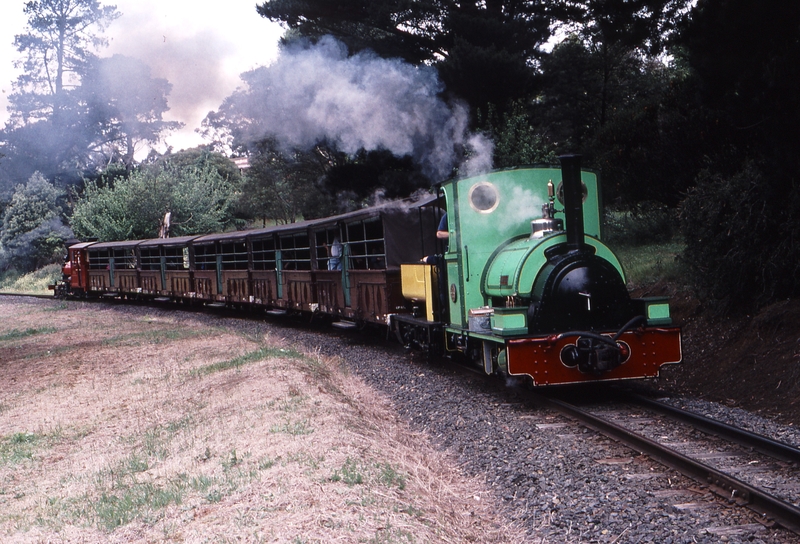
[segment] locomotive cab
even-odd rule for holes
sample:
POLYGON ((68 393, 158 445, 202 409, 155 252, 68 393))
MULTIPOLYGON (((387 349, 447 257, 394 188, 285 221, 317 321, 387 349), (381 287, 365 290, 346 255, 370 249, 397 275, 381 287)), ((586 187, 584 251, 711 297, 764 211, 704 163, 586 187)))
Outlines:
POLYGON ((85 294, 88 288, 89 282, 89 275, 88 277, 89 265, 87 247, 93 244, 93 242, 87 242, 83 243, 77 243, 69 246, 67 252, 64 264, 62 266, 62 280, 54 285, 48 287, 54 291, 56 296, 79 295, 85 294))

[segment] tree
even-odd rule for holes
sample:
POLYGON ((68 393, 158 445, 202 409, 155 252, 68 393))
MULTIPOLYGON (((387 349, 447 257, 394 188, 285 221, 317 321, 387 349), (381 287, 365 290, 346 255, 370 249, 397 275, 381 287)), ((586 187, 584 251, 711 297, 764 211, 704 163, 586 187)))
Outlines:
POLYGON ((698 172, 706 165, 704 152, 708 149, 708 143, 724 137, 705 112, 697 109, 693 103, 694 88, 677 67, 668 67, 658 62, 643 64, 643 71, 632 82, 638 90, 623 103, 614 105, 613 115, 591 137, 587 145, 593 159, 593 166, 602 172, 605 202, 636 210, 640 202, 662 203, 674 209, 695 183, 698 172))
POLYGON ((18 183, 38 171, 48 179, 61 178, 65 185, 78 180, 85 169, 92 166, 88 157, 97 139, 86 131, 87 116, 74 92, 96 57, 93 50, 106 44, 106 40, 99 35, 119 14, 114 6, 104 7, 96 0, 31 0, 26 3, 24 10, 28 18, 26 32, 15 36, 15 45, 22 56, 16 65, 24 70, 12 87, 14 92, 9 96, 10 118, 0 136, 0 143, 6 156, 0 165, 0 188, 18 183))
POLYGON ((370 151, 363 150, 351 157, 344 157, 330 168, 320 180, 321 187, 325 194, 337 203, 336 212, 341 213, 362 207, 374 205, 376 200, 385 199, 395 200, 406 197, 420 189, 430 187, 430 182, 422 173, 411 157, 397 157, 386 150, 379 149, 370 151))
POLYGON ((516 101, 506 113, 500 114, 493 108, 489 109, 485 126, 495 145, 494 150, 494 168, 504 168, 522 165, 547 164, 556 164, 558 160, 557 156, 541 128, 536 126, 533 109, 526 106, 523 101, 516 101))
POLYGON ((36 172, 64 187, 79 181, 81 174, 91 167, 87 160, 86 149, 89 144, 85 139, 85 132, 69 125, 55 123, 51 120, 44 120, 17 127, 8 127, 0 135, 0 148, 5 156, 0 162, 0 190, 11 190, 22 180, 26 180, 36 172))
POLYGON ((660 202, 674 208, 692 184, 702 164, 704 142, 715 139, 718 130, 693 104, 693 84, 681 62, 666 63, 662 58, 644 55, 643 51, 617 40, 613 45, 588 41, 576 33, 563 40, 542 63, 542 91, 533 107, 532 123, 558 152, 581 152, 585 157, 585 164, 602 172, 605 202, 631 208, 641 201, 660 202))
POLYGON ((450 0, 429 0, 418 2, 403 0, 348 0, 333 4, 326 0, 268 0, 257 6, 258 13, 269 19, 283 22, 298 35, 316 40, 325 35, 332 35, 344 42, 353 55, 369 48, 383 58, 397 57, 416 65, 427 64, 436 66, 450 93, 468 102, 474 112, 481 109, 485 112, 489 102, 503 110, 509 101, 525 96, 532 88, 533 65, 539 57, 539 47, 549 39, 550 14, 547 0, 532 1, 512 0, 476 0, 457 2, 450 0))
MULTIPOLYGON (((729 131, 724 145, 736 145, 741 159, 733 168, 737 169, 754 154, 769 156, 779 172, 796 172, 799 161, 796 151, 800 138, 797 128, 800 117, 800 104, 797 99, 800 94, 800 4, 795 2, 740 0, 706 0, 698 2, 680 37, 684 57, 696 81, 700 104, 714 115, 717 123, 724 124, 729 131)), ((781 180, 788 180, 788 176, 781 176, 781 180)))
POLYGON ((239 203, 240 208, 250 217, 261 220, 263 226, 270 220, 284 224, 292 223, 301 218, 311 218, 315 216, 329 215, 337 210, 331 198, 320 190, 319 182, 326 172, 338 162, 343 160, 343 156, 322 146, 317 146, 309 151, 285 151, 272 139, 267 139, 258 143, 250 157, 250 168, 245 172, 239 203))
POLYGON ((166 80, 151 77, 149 67, 137 59, 116 55, 109 58, 98 58, 89 62, 86 72, 79 86, 64 93, 63 107, 56 116, 19 126, 9 126, 4 132, 0 147, 8 157, 0 163, 0 175, 7 180, 22 179, 35 170, 52 179, 60 178, 61 184, 65 186, 78 182, 81 177, 92 177, 95 171, 115 161, 123 162, 129 170, 133 165, 135 153, 142 143, 152 144, 161 140, 165 134, 180 127, 181 123, 163 120, 163 114, 168 110, 167 99, 171 86, 166 80))
POLYGON ((550 37, 551 12, 548 0, 529 1, 515 0, 472 0, 446 3, 447 9, 441 22, 443 55, 434 62, 448 91, 468 103, 474 120, 480 112, 486 114, 490 105, 500 114, 510 111, 515 101, 529 98, 537 91, 536 68, 543 54, 540 48, 550 37))
POLYGON ((584 150, 592 135, 606 123, 613 112, 633 99, 638 90, 637 84, 642 71, 642 60, 621 46, 615 46, 613 52, 605 48, 599 52, 576 35, 572 35, 557 45, 549 56, 542 61, 542 93, 538 108, 542 120, 557 145, 563 149, 584 150))
POLYGON ((629 51, 637 51, 640 56, 656 56, 661 54, 675 35, 682 19, 692 2, 688 0, 574 0, 570 2, 557 3, 553 5, 553 16, 581 36, 582 40, 592 45, 593 49, 620 47, 629 51))
POLYGON ((120 15, 115 6, 103 6, 96 0, 31 0, 26 3, 24 10, 28 18, 26 33, 15 36, 15 45, 25 58, 16 65, 24 69, 14 86, 16 91, 9 97, 12 107, 12 121, 18 124, 47 118, 61 108, 64 92, 68 87, 76 85, 84 74, 88 63, 95 57, 93 50, 108 44, 105 39, 96 34, 96 30, 102 31, 120 15))
POLYGON ((241 172, 235 163, 229 158, 221 153, 212 150, 207 146, 200 146, 173 153, 170 152, 159 157, 154 163, 164 168, 168 165, 173 168, 182 169, 193 167, 202 170, 207 167, 216 170, 222 179, 224 179, 234 184, 238 184, 241 180, 241 172))
POLYGON ((267 0, 256 7, 259 15, 274 21, 284 22, 297 35, 307 38, 317 39, 325 35, 333 35, 346 44, 350 51, 355 52, 371 49, 384 58, 397 57, 414 64, 430 61, 445 54, 441 37, 442 23, 448 2, 439 0, 427 0, 420 2, 401 0, 372 1, 368 0, 345 0, 334 4, 325 0, 300 1, 296 0, 267 0))
POLYGON ((118 177, 111 182, 103 178, 87 181, 84 192, 75 204, 71 222, 77 236, 87 238, 96 238, 102 241, 153 238, 158 236, 159 227, 165 213, 171 211, 172 223, 172 235, 204 234, 223 231, 233 224, 233 207, 237 198, 238 186, 223 178, 215 168, 210 166, 178 168, 167 165, 136 169, 127 177, 118 177))
POLYGON ((144 143, 154 144, 160 141, 164 134, 181 127, 182 123, 163 120, 163 114, 168 110, 167 99, 171 86, 166 79, 152 78, 149 67, 140 60, 120 55, 115 55, 109 58, 96 59, 90 62, 80 85, 74 92, 74 98, 78 105, 79 128, 90 136, 86 139, 91 141, 91 150, 97 153, 102 152, 112 158, 116 155, 121 156, 122 161, 128 168, 132 167, 137 144, 144 143))
POLYGON ((696 153, 702 153, 707 167, 683 203, 683 231, 687 244, 684 258, 693 271, 697 290, 721 308, 749 311, 779 299, 800 295, 795 279, 800 261, 798 222, 800 215, 800 158, 797 154, 800 138, 797 129, 800 117, 800 6, 795 2, 739 0, 703 0, 698 2, 685 24, 680 40, 685 61, 691 69, 692 99, 697 116, 706 119, 704 129, 713 134, 696 153))
POLYGON ((62 221, 62 209, 58 200, 65 194, 49 182, 40 174, 36 172, 26 184, 17 186, 10 203, 5 209, 0 236, 0 269, 5 270, 14 268, 21 272, 28 272, 58 259, 63 251, 64 242, 73 235, 62 221))

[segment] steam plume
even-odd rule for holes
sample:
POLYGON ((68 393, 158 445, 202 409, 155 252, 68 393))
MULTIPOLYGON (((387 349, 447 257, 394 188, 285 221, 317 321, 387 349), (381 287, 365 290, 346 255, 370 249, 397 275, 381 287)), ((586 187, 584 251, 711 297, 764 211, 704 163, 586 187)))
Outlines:
POLYGON ((340 150, 352 154, 363 148, 368 150, 385 149, 399 156, 411 155, 431 179, 439 180, 450 175, 454 166, 458 165, 466 150, 470 155, 470 168, 487 169, 491 167, 491 146, 488 140, 467 131, 468 115, 463 105, 450 106, 439 97, 443 87, 434 68, 413 66, 398 59, 383 59, 368 51, 349 57, 345 46, 331 37, 324 37, 315 45, 296 45, 285 48, 275 63, 242 75, 248 87, 229 97, 223 107, 230 115, 243 117, 250 123, 246 137, 259 138, 269 134, 290 147, 307 148, 322 140, 335 142, 340 150))

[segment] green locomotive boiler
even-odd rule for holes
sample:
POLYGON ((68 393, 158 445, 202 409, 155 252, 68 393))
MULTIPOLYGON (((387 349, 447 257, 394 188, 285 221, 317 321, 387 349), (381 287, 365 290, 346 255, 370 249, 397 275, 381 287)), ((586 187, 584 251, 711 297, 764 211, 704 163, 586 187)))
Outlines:
POLYGON ((667 298, 632 298, 627 289, 623 267, 612 251, 602 242, 600 192, 596 173, 581 169, 579 156, 563 156, 561 168, 521 168, 504 170, 443 183, 440 188, 446 205, 448 238, 445 253, 428 258, 429 264, 401 265, 403 293, 413 306, 413 313, 391 315, 390 327, 401 342, 437 353, 462 353, 482 366, 487 374, 498 372, 530 377, 535 385, 545 385, 656 377, 662 365, 681 362, 680 329, 672 326, 667 298))

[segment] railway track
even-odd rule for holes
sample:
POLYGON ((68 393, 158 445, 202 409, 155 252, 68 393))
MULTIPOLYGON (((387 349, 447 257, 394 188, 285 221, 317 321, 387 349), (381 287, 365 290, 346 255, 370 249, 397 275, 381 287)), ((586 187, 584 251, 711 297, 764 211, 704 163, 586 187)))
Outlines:
POLYGON ((768 526, 775 524, 800 535, 800 449, 742 429, 638 395, 629 395, 621 402, 595 404, 588 408, 578 406, 554 397, 536 394, 536 401, 608 437, 620 442, 670 468, 698 482, 730 504, 748 507, 758 514, 760 522, 768 526))
POLYGON ((17 293, 9 292, 0 292, 0 297, 27 297, 32 298, 51 299, 55 298, 52 293, 48 294, 17 293))

